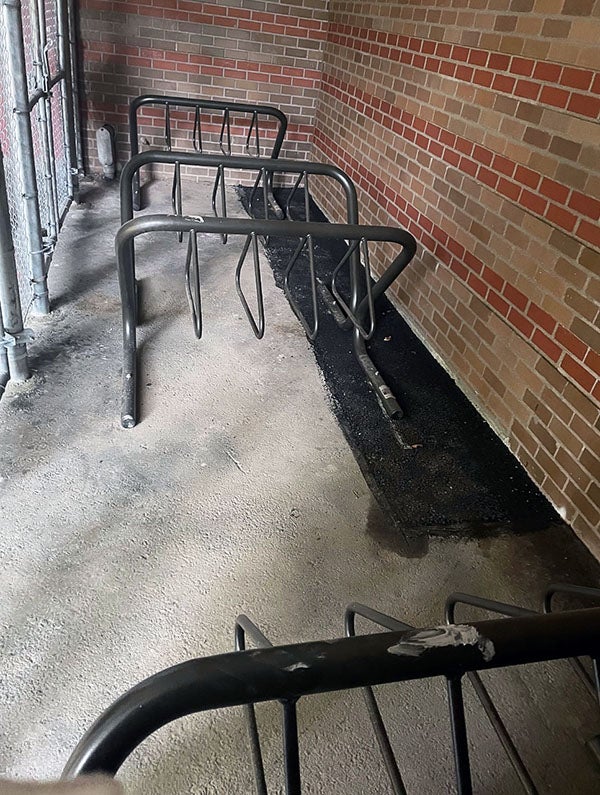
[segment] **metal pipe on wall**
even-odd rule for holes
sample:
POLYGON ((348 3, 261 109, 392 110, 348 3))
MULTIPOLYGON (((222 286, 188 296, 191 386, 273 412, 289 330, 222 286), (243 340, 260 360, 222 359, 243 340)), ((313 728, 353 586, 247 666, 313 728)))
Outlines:
POLYGON ((80 150, 80 142, 78 145, 76 131, 78 127, 79 107, 75 110, 73 100, 78 97, 73 76, 73 66, 70 43, 70 18, 67 0, 57 0, 56 8, 57 12, 57 36, 59 69, 64 75, 64 79, 60 81, 64 143, 69 175, 69 198, 78 201, 79 187, 78 174, 83 168, 79 169, 78 154, 80 150))
POLYGON ((0 380, 2 376, 2 370, 6 369, 11 379, 18 382, 30 377, 25 340, 29 334, 23 329, 23 323, 10 219, 2 151, 0 147, 0 306, 1 322, 0 329, 1 335, 0 380))
POLYGON ((32 134, 29 107, 20 0, 2 0, 3 15, 8 37, 9 59, 9 75, 12 85, 15 102, 14 111, 16 115, 18 134, 16 142, 23 189, 24 208, 30 252, 31 276, 33 291, 32 308, 36 313, 47 314, 50 309, 39 209, 32 134))
POLYGON ((76 25, 76 12, 74 0, 59 0, 59 8, 62 16, 63 12, 68 38, 68 48, 64 42, 64 52, 65 60, 62 64, 69 76, 68 92, 69 96, 67 100, 70 104, 73 122, 72 129, 73 145, 70 150, 78 174, 82 175, 85 173, 80 112, 80 97, 78 75, 78 59, 76 25), (62 8, 64 2, 64 13, 62 8))

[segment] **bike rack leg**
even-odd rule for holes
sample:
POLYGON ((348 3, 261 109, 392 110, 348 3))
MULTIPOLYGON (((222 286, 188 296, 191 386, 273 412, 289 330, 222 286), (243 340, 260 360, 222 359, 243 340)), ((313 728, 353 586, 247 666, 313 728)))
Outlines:
MULTIPOLYGON (((297 699, 280 700, 282 707, 282 724, 285 780, 285 789, 286 795, 301 795, 301 782, 298 729, 297 722, 297 699)), ((254 704, 250 703, 245 705, 257 791, 259 795, 267 795, 267 789, 254 704)), ((246 635, 249 635, 258 648, 267 648, 273 646, 253 621, 246 616, 241 615, 236 619, 235 632, 235 645, 236 651, 246 651, 246 635)))
POLYGON ((285 777, 286 795, 301 795, 301 786, 298 731, 297 720, 296 700, 283 702, 283 734, 285 777))
POLYGON ((353 329, 353 336, 354 352, 358 361, 366 375, 384 411, 390 419, 398 419, 403 416, 403 412, 397 400, 378 370, 367 352, 366 343, 359 333, 358 329, 353 329))
POLYGON ((134 242, 130 241, 126 248, 122 265, 119 269, 119 283, 121 296, 123 327, 123 370, 122 377, 123 381, 121 415, 121 424, 123 428, 133 428, 136 423, 137 362, 136 339, 137 301, 137 292, 134 268, 134 242))
POLYGON ((458 795, 472 795, 472 784, 464 706, 461 677, 447 677, 448 698, 450 711, 451 725, 458 795))

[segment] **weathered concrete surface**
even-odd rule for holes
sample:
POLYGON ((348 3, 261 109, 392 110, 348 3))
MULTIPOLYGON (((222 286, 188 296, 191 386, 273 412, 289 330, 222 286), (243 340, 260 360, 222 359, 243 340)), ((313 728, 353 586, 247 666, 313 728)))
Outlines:
MULTIPOLYGON (((566 529, 476 541, 432 539, 426 555, 411 558, 375 504, 329 408, 327 395, 301 328, 264 267, 268 331, 262 343, 253 338, 235 294, 232 274, 240 241, 203 240, 205 337, 200 343, 193 336, 183 286, 184 248, 173 237, 140 240, 139 274, 144 280, 145 324, 142 330, 141 424, 126 432, 118 425, 121 329, 113 246, 118 217, 116 190, 89 186, 86 206, 71 210, 52 271, 53 316, 35 321, 34 380, 20 388, 10 387, 0 406, 1 595, 0 602, 0 770, 12 776, 56 777, 83 731, 114 698, 145 676, 189 657, 231 650, 234 616, 248 610, 276 643, 340 636, 344 604, 357 599, 418 625, 440 622, 445 595, 459 589, 534 606, 545 583, 558 579, 596 585, 596 570, 566 529)), ((584 793, 597 791, 596 770, 582 743, 600 729, 594 704, 568 666, 563 663, 489 674, 491 689, 542 791, 584 793)), ((122 776, 131 793, 251 793, 245 726, 240 711, 193 717, 161 730, 129 760, 122 776)), ((387 786, 359 693, 344 693, 304 700, 299 707, 305 791, 319 793, 381 793, 387 786)), ((434 681, 384 688, 383 707, 410 793, 451 792, 452 763, 443 683, 434 681)), ((468 705, 477 793, 513 793, 518 784, 470 694, 468 705)), ((281 786, 278 713, 274 705, 259 709, 269 775, 281 786)), ((198 214, 207 208, 205 187, 185 209, 198 214)), ((158 184, 153 207, 166 206, 167 185, 158 184)))

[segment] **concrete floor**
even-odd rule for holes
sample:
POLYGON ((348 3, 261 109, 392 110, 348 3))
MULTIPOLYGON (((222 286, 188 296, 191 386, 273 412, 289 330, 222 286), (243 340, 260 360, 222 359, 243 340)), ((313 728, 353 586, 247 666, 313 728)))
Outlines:
MULTIPOLYGON (((27 385, 11 386, 0 404, 0 494, 2 586, 0 592, 0 773, 18 777, 56 777, 85 729, 110 702, 140 679, 186 658, 231 650, 233 619, 242 610, 252 614, 275 643, 341 636, 344 604, 357 599, 420 626, 440 622, 445 596, 455 589, 537 607, 543 586, 555 579, 598 585, 597 567, 563 527, 517 537, 501 533, 485 540, 431 539, 423 557, 405 557, 373 500, 330 410, 328 396, 301 328, 265 266, 266 338, 257 342, 249 329, 233 287, 233 271, 240 240, 203 239, 205 339, 194 339, 183 287, 184 250, 171 236, 142 239, 137 250, 145 304, 141 374, 141 424, 128 432, 119 427, 121 327, 113 245, 118 219, 117 189, 87 185, 84 205, 70 211, 51 272, 52 316, 33 321, 38 341, 31 347, 36 375, 27 385)), ((559 663, 492 673, 486 678, 542 793, 597 793, 599 771, 583 743, 600 730, 597 709, 567 664, 559 663)), ((195 716, 165 728, 142 746, 126 764, 121 775, 129 793, 252 793, 244 723, 240 710, 195 716)), ((343 693, 303 700, 299 709, 304 780, 308 793, 378 793, 389 791, 359 693, 343 693)), ((452 759, 443 682, 433 681, 384 688, 381 701, 409 793, 452 792, 452 759)), ((467 704, 476 793, 518 792, 516 779, 470 694, 467 704)), ((269 776, 281 792, 278 713, 273 705, 259 709, 269 776)), ((207 211, 207 186, 193 184, 188 212, 207 211)), ((153 209, 167 206, 168 185, 153 185, 153 209)))

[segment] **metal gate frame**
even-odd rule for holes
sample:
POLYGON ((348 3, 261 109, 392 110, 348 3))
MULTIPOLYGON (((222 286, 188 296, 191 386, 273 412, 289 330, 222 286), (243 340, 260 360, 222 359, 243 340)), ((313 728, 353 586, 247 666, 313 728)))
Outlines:
POLYGON ((25 245, 15 245, 15 256, 24 313, 47 314, 50 310, 47 275, 62 224, 69 206, 77 191, 78 165, 81 161, 80 136, 76 132, 76 113, 73 101, 74 73, 74 2, 70 0, 1 0, 5 63, 0 64, 7 71, 8 85, 6 101, 11 103, 12 119, 8 119, 6 137, 10 143, 10 151, 6 153, 7 165, 7 188, 12 224, 25 240, 25 245))

